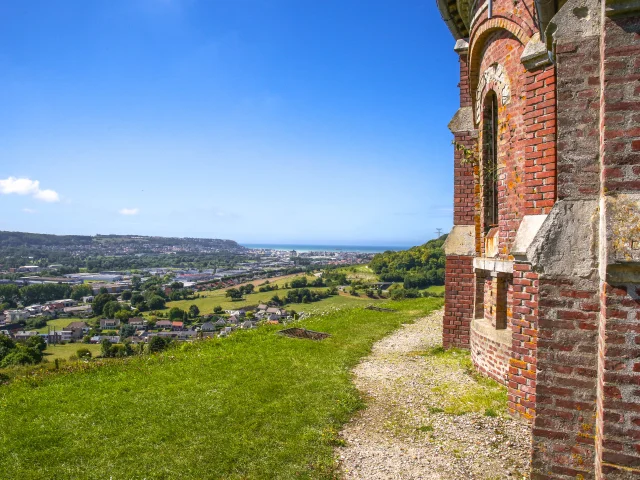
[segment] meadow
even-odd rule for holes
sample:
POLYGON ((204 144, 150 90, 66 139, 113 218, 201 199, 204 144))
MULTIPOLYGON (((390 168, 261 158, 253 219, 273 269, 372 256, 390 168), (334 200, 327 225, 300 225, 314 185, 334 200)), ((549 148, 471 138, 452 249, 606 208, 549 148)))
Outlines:
MULTIPOLYGON (((286 294, 287 290, 283 288, 285 283, 289 283, 295 278, 301 278, 305 275, 298 275, 284 279, 273 281, 272 285, 278 285, 280 289, 267 292, 257 292, 258 286, 255 293, 245 295, 242 300, 233 301, 226 296, 226 290, 217 290, 199 293, 200 298, 167 302, 167 308, 178 307, 187 311, 190 305, 196 305, 199 309, 201 314, 211 314, 216 306, 221 306, 224 310, 237 309, 248 306, 255 306, 261 303, 266 303, 275 295, 282 297, 286 294)), ((285 308, 294 310, 298 312, 312 312, 323 311, 323 306, 337 307, 366 305, 381 301, 376 299, 368 298, 363 294, 357 297, 351 296, 334 296, 319 302, 305 304, 301 303, 286 304, 285 308)), ((308 287, 312 290, 326 290, 327 287, 308 287)), ((309 281, 314 280, 314 276, 306 276, 309 281)), ((146 315, 151 315, 147 311, 146 315)))
POLYGON ((51 362, 57 359, 64 360, 68 360, 71 356, 76 354, 77 350, 84 348, 89 349, 93 356, 99 355, 101 351, 101 344, 68 343, 66 343, 68 344, 48 345, 44 352, 44 360, 51 362))
POLYGON ((358 306, 344 307, 331 313, 318 314, 299 323, 306 328, 329 333, 330 337, 321 341, 294 339, 275 334, 280 326, 267 326, 247 331, 239 331, 226 339, 214 339, 180 345, 161 354, 104 362, 102 366, 79 365, 76 372, 17 379, 0 389, 0 478, 40 479, 103 478, 143 479, 202 478, 237 479, 335 479, 334 446, 341 442, 336 432, 364 404, 352 382, 350 369, 369 352, 373 343, 402 325, 443 305, 441 298, 421 298, 383 304, 397 312, 370 311, 358 306))

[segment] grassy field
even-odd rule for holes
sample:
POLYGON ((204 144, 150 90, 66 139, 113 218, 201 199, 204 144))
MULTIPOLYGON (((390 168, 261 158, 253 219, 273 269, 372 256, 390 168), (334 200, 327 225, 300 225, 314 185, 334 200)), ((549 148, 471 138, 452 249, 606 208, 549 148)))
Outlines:
POLYGON ((47 333, 49 327, 53 329, 54 326, 57 332, 68 326, 71 322, 82 321, 86 322, 88 319, 80 318, 58 318, 60 319, 55 319, 47 321, 47 326, 35 330, 40 333, 47 333))
POLYGON ((64 345, 49 345, 44 352, 44 357, 47 361, 52 362, 57 358, 59 359, 68 360, 71 356, 76 354, 77 350, 81 348, 88 348, 94 357, 101 352, 101 345, 97 344, 69 343, 64 345))
MULTIPOLYGON (((220 306, 224 309, 235 309, 267 302, 275 295, 282 297, 286 294, 287 290, 280 289, 273 291, 246 295, 244 299, 240 301, 231 301, 226 295, 226 290, 216 290, 208 292, 200 292, 201 297, 196 299, 167 302, 167 308, 178 307, 187 311, 190 305, 197 305, 201 314, 209 314, 213 312, 214 307, 220 306)), ((287 304, 285 308, 294 310, 298 312, 305 311, 323 311, 323 306, 354 306, 371 303, 374 303, 380 300, 373 300, 363 296, 359 297, 333 297, 309 304, 287 304)), ((294 277, 272 282, 273 285, 278 284, 281 288, 286 283, 291 281, 294 277)), ((312 290, 326 290, 326 286, 325 287, 309 288, 312 290)), ((316 277, 308 276, 309 282, 316 277)), ((304 275, 298 275, 295 277, 301 277, 304 275)))
POLYGON ((445 290, 445 286, 443 285, 434 285, 427 288, 426 291, 433 294, 444 295, 445 290))
POLYGON ((342 267, 336 271, 347 274, 347 280, 360 280, 366 282, 379 282, 377 275, 366 265, 355 265, 347 267, 342 267))
POLYGON ((337 431, 363 403, 351 380, 350 369, 368 352, 374 342, 405 323, 443 305, 441 299, 425 298, 384 303, 398 312, 388 313, 348 307, 330 314, 315 316, 301 323, 307 328, 330 333, 331 337, 319 342, 276 336, 277 326, 238 332, 231 337, 186 344, 163 354, 107 362, 104 366, 36 379, 23 379, 0 388, 0 478, 167 479, 179 478, 238 479, 335 479, 333 448, 339 441, 337 431))

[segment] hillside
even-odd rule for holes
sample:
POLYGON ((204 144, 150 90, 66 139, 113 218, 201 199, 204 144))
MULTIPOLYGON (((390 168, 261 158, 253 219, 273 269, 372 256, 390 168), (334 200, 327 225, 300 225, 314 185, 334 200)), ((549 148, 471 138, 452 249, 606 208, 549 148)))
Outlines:
POLYGON ((347 307, 331 314, 314 316, 301 324, 307 328, 332 334, 322 342, 288 338, 275 334, 282 326, 266 326, 255 330, 239 331, 227 339, 207 340, 169 350, 161 354, 86 364, 79 362, 72 372, 18 379, 0 387, 0 478, 88 478, 125 478, 324 479, 336 478, 334 447, 341 442, 337 431, 363 403, 351 379, 350 368, 369 352, 373 343, 401 326, 442 306, 442 299, 422 298, 385 304, 397 312, 383 312, 347 307))
POLYGON ((406 288, 424 288, 434 285, 444 285, 445 254, 442 246, 448 235, 444 235, 439 238, 428 242, 420 246, 413 247, 407 250, 394 252, 390 251, 375 255, 368 266, 378 275, 381 281, 403 281, 406 288))

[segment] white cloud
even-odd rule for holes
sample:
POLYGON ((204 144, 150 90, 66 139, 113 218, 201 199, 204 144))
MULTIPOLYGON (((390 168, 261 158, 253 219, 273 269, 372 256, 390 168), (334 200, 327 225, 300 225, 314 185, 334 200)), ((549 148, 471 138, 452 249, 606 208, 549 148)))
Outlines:
POLYGON ((26 195, 31 195, 35 198, 47 202, 58 202, 60 199, 58 193, 53 190, 47 189, 44 190, 40 189, 40 184, 38 180, 32 180, 28 178, 23 178, 9 177, 5 179, 0 179, 0 194, 11 195, 9 194, 26 195))
POLYGON ((30 208, 26 208, 26 207, 21 210, 26 213, 33 214, 37 212, 36 210, 30 208))
POLYGON ((137 208, 124 208, 120 210, 119 209, 119 213, 123 215, 136 215, 139 213, 139 209, 137 208))

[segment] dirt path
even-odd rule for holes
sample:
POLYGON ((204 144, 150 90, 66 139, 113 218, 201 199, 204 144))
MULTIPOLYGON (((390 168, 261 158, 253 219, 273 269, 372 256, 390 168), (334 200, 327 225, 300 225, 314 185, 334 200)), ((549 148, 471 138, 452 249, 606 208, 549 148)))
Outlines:
POLYGON ((418 353, 441 344, 442 310, 403 327, 399 331, 377 343, 369 356, 354 369, 354 381, 367 400, 368 407, 347 424, 341 434, 346 446, 336 449, 343 476, 346 480, 409 479, 476 479, 527 478, 530 438, 529 426, 508 416, 489 417, 482 413, 452 415, 440 411, 448 407, 441 388, 460 388, 463 392, 467 384, 475 381, 464 368, 418 353))

